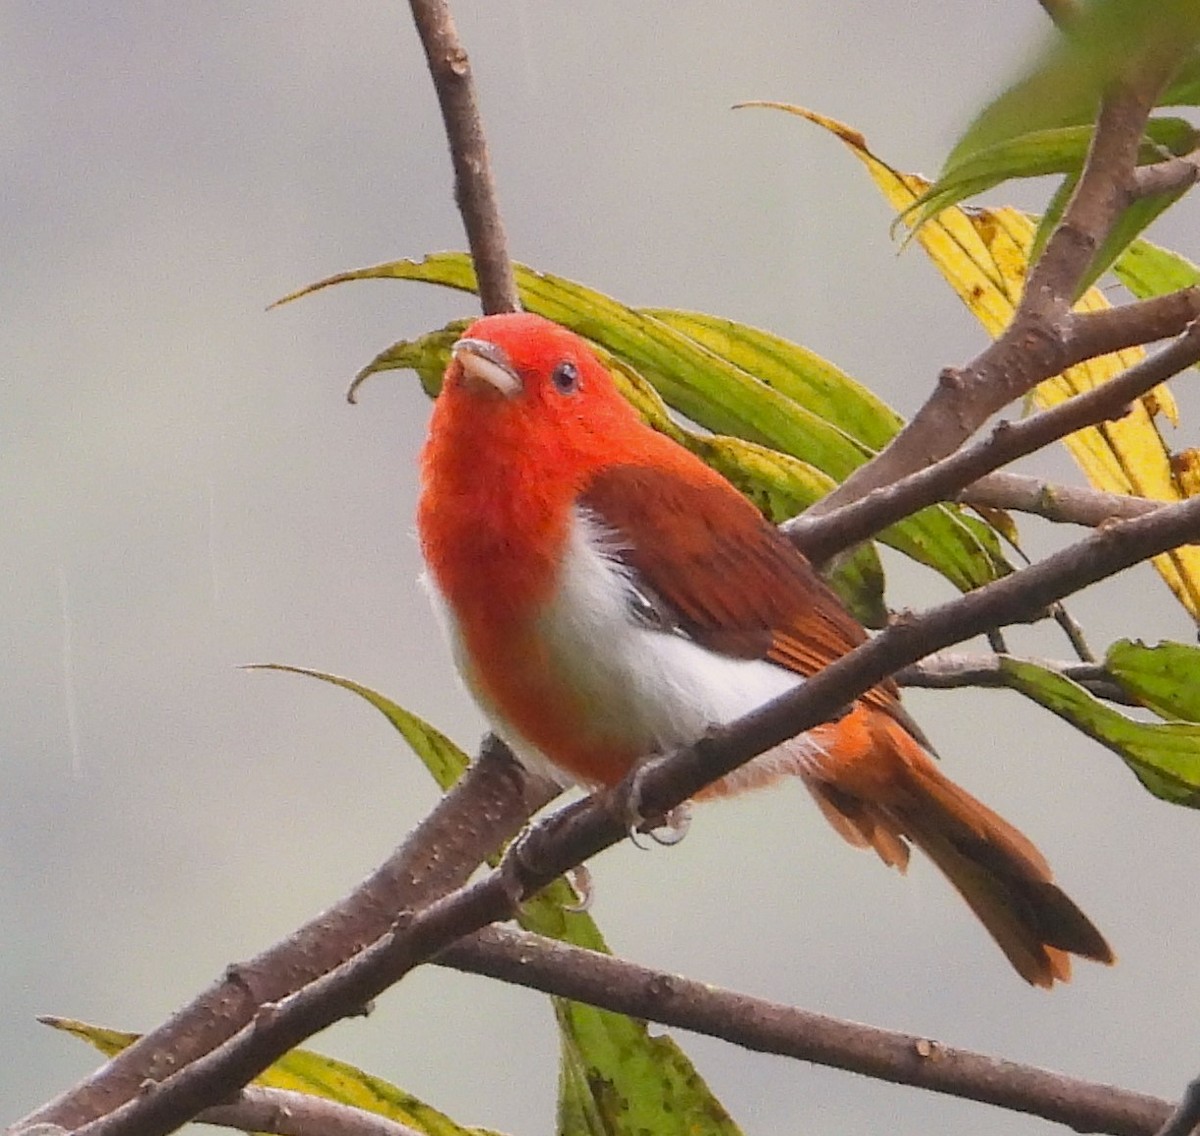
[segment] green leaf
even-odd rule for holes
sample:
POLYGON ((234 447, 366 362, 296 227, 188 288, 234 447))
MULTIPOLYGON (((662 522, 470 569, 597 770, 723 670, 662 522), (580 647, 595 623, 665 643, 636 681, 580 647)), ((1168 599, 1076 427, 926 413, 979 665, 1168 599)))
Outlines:
POLYGON ((1164 717, 1200 724, 1200 648, 1173 642, 1162 642, 1152 648, 1139 641, 1119 640, 1110 646, 1105 659, 1105 667, 1129 694, 1164 717))
POLYGON ((1138 199, 1123 210, 1094 256, 1076 291, 1076 300, 1104 274, 1147 227, 1187 192, 1189 187, 1178 189, 1138 199))
POLYGON ((901 416, 835 365, 810 350, 768 332, 730 320, 697 312, 666 309, 640 309, 644 314, 673 328, 704 347, 845 432, 874 452, 886 446, 904 424, 901 416))
MULTIPOLYGON (((719 354, 656 317, 632 309, 581 285, 518 265, 514 269, 524 306, 594 341, 650 383, 669 405, 713 433, 730 435, 803 461, 837 481, 874 454, 870 445, 719 354)), ((940 505, 925 509, 888 530, 880 539, 943 574, 960 589, 969 590, 1009 572, 994 530, 953 505, 940 505)), ((473 291, 476 279, 468 257, 461 252, 428 255, 422 262, 398 261, 338 274, 285 297, 280 304, 337 283, 366 279, 407 279, 473 291)), ((403 364, 395 360, 414 355, 414 345, 405 343, 387 349, 363 373, 403 364)), ((433 385, 436 355, 417 352, 423 384, 433 385)), ((856 386, 848 395, 862 409, 862 390, 856 386)), ((746 351, 754 336, 747 333, 736 347, 746 351)), ((876 409, 872 428, 878 429, 881 419, 876 409)))
MULTIPOLYGON (((382 1079, 372 1076, 353 1066, 307 1050, 297 1049, 291 1051, 252 1082, 257 1086, 299 1092, 349 1106, 402 1123, 427 1136, 497 1136, 490 1130, 459 1125, 438 1110, 382 1079)), ((92 1045, 108 1058, 138 1040, 139 1034, 108 1029, 72 1019, 43 1018, 44 1023, 69 1033, 92 1045)))
POLYGON ((1159 106, 1200 106, 1200 53, 1193 52, 1181 65, 1159 101, 1159 106))
POLYGON ((1062 181, 1051 198, 1045 210, 1038 220, 1037 227, 1028 256, 1028 263, 1033 264, 1040 258, 1051 233, 1057 226, 1061 220, 1067 205, 1078 183, 1078 174, 1070 174, 1062 181))
MULTIPOLYGON (((552 999, 560 1036, 559 1133, 604 1136, 637 1136, 642 1133, 685 1136, 695 1133, 734 1136, 740 1131, 681 1048, 669 1036, 652 1037, 644 1022, 562 998, 552 999)), ((562 879, 523 906, 517 920, 526 930, 607 955, 610 951, 594 921, 587 914, 569 909, 575 897, 562 879)))
POLYGON ((1191 0, 1089 0, 1072 20, 1069 34, 1055 33, 1032 69, 985 108, 968 127, 946 161, 946 169, 962 166, 971 156, 1031 133, 1090 123, 1094 119, 1102 92, 1120 77, 1142 68, 1144 60, 1173 61, 1180 70, 1191 65, 1194 46, 1200 38, 1200 5, 1191 0))
POLYGON ((658 1136, 738 1136, 740 1129, 712 1094, 677 1044, 669 1036, 651 1037, 643 1023, 557 998, 554 1005, 561 1038, 559 1133, 568 1136, 639 1136, 648 1132, 658 1136))
POLYGON ((1182 256, 1145 240, 1137 240, 1115 261, 1114 270, 1119 279, 1138 300, 1162 295, 1200 284, 1200 268, 1182 256))
MULTIPOLYGON (((1027 131, 982 148, 968 151, 949 161, 936 181, 899 218, 915 229, 943 210, 1008 180, 1059 174, 1075 174, 1081 169, 1095 128, 1088 124, 1027 131)), ((1159 161, 1166 156, 1187 154, 1196 147, 1200 135, 1188 120, 1171 117, 1160 117, 1149 120, 1138 160, 1141 165, 1159 161)))
POLYGON ((1001 668, 1009 684, 1119 755, 1153 795, 1167 801, 1191 807, 1200 807, 1200 725, 1177 722, 1143 723, 1129 718, 1097 699, 1082 687, 1056 673, 1029 662, 1011 658, 1001 658, 1001 668))
POLYGON ((383 695, 350 679, 311 669, 283 664, 256 664, 244 668, 254 670, 269 670, 309 676, 345 689, 360 696, 382 713, 421 759, 440 787, 445 790, 456 782, 469 764, 469 757, 446 736, 417 716, 405 710, 383 695))

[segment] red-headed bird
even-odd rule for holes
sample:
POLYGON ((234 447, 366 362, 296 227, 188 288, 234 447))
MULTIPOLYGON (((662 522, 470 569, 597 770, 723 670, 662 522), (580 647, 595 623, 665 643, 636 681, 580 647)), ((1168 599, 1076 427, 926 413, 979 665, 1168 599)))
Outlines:
MULTIPOLYGON (((727 481, 682 447, 641 422, 583 339, 539 316, 522 313, 480 318, 454 346, 422 458, 423 485, 418 524, 428 577, 464 680, 498 734, 526 764, 587 787, 614 786, 642 759, 693 742, 714 724, 727 723, 785 692, 865 640, 867 634, 801 554, 727 481)), ((710 787, 703 796, 737 792, 792 774, 801 778, 834 828, 852 845, 873 848, 886 864, 905 869, 911 841, 925 852, 959 891, 1024 979, 1046 987, 1070 977, 1070 953, 1110 963, 1114 955, 1098 930, 1054 881, 1046 860, 1025 836, 938 771, 891 683, 886 681, 865 694, 848 713, 760 756, 710 787)))

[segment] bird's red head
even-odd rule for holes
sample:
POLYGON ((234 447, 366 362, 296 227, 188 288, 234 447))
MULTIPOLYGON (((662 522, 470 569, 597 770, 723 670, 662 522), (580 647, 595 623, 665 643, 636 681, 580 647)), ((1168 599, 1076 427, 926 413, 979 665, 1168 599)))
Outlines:
POLYGON ((561 471, 611 461, 634 439, 643 436, 637 415, 616 390, 611 378, 588 344, 573 332, 531 312, 487 316, 474 322, 455 345, 435 411, 434 433, 453 433, 459 446, 479 456, 483 450, 502 453, 509 462, 519 455, 522 464, 561 471))

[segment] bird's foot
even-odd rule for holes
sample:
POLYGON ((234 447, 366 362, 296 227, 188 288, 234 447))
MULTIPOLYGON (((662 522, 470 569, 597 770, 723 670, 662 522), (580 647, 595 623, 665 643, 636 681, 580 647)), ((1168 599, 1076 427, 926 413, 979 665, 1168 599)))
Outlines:
POLYGON ((629 838, 636 848, 646 850, 649 846, 640 838, 647 834, 655 844, 669 846, 679 843, 686 834, 690 825, 691 815, 687 804, 680 804, 663 815, 645 815, 642 810, 642 779, 647 766, 643 764, 635 768, 631 775, 613 790, 615 809, 622 818, 629 838))

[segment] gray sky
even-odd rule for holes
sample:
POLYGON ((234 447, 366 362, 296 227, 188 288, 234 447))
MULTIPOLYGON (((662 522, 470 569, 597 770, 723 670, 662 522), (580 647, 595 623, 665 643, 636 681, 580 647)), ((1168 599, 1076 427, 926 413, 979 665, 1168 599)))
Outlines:
MULTIPOLYGON (((5 317, 0 326, 0 658, 0 1052, 0 1121, 14 1118, 90 1069, 92 1054, 33 1022, 48 1011, 136 1029, 150 1027, 233 960, 255 952, 350 889, 434 802, 433 788, 380 718, 348 695, 295 677, 241 673, 238 663, 275 660, 337 671, 377 687, 473 747, 482 724, 458 686, 416 581, 415 462, 429 407, 408 375, 373 379, 355 409, 342 400, 348 378, 381 347, 473 311, 469 298, 400 283, 347 286, 269 314, 274 297, 336 270, 463 245, 435 101, 403 4, 49 4, 12 0, 0 9, 0 290, 5 317)), ((638 304, 699 308, 768 327, 828 356, 909 413, 942 367, 971 357, 984 337, 915 249, 896 257, 884 205, 840 145, 790 117, 728 108, 746 97, 796 100, 856 125, 896 165, 932 171, 970 116, 1025 56, 1044 19, 1033 0, 907 3, 499 4, 462 0, 455 8, 476 68, 514 254, 638 304)), ((1050 995, 1024 988, 960 902, 924 862, 904 881, 839 842, 797 786, 703 809, 681 847, 644 854, 624 846, 598 861, 595 916, 618 952, 689 976, 1150 1092, 1173 1096, 1196 1071, 1195 816, 1149 800, 1115 757, 1009 693, 913 695, 909 700, 957 778, 1028 832, 1122 957, 1113 971, 1081 964, 1075 983, 1050 995)), ((372 1018, 336 1027, 313 1046, 362 1064, 465 1121, 516 1132, 547 1132, 553 1113, 554 1029, 543 997, 428 969, 387 995, 372 1018)), ((683 1037, 682 1043, 747 1132, 1036 1131, 1040 1122, 683 1037)), ((1148 570, 1072 604, 1099 647, 1120 635, 1190 640, 1193 628, 1148 570)), ((930 575, 889 558, 892 604, 919 607, 948 594, 930 575)), ((1016 633, 1018 647, 1062 654, 1054 634, 1016 633)), ((1197 257, 1186 218, 1161 238, 1197 257)), ((1044 458, 1031 471, 1073 477, 1065 459, 1044 458)), ((1030 526, 1034 550, 1054 540, 1030 526)))

